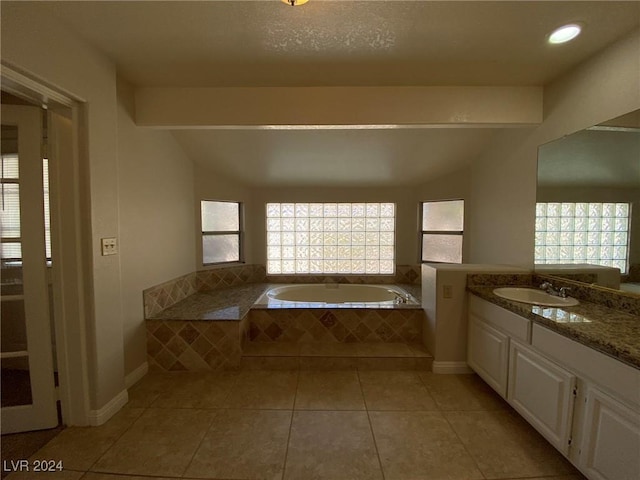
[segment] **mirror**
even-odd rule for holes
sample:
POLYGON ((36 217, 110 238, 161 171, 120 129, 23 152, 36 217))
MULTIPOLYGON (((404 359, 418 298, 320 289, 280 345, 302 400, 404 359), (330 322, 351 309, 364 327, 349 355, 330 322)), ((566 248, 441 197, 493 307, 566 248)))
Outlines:
POLYGON ((538 151, 538 164, 535 257, 535 272, 559 276, 628 292, 640 296, 640 110, 630 113, 541 146, 538 151))

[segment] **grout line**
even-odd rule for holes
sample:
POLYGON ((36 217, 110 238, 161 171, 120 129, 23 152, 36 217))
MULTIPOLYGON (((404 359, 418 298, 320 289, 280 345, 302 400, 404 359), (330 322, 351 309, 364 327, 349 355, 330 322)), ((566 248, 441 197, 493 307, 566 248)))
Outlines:
POLYGON ((295 406, 297 399, 297 394, 299 386, 300 378, 300 369, 298 368, 297 372, 295 393, 294 394, 294 399, 291 411, 291 417, 284 458, 282 471, 280 479, 284 479, 287 465, 288 455, 292 429, 295 412, 295 406))
POLYGON ((360 372, 356 371, 361 392, 365 406, 365 410, 371 433, 381 474, 383 480, 385 480, 385 474, 381 459, 380 454, 372 424, 368 406, 367 407, 366 399, 360 378, 360 372))
POLYGON ((216 413, 212 415, 209 421, 209 424, 207 428, 204 432, 201 438, 193 452, 189 461, 182 472, 183 473, 179 476, 183 478, 185 474, 193 462, 196 455, 203 443, 207 435, 212 429, 214 420, 220 415, 220 411, 216 411, 216 413))

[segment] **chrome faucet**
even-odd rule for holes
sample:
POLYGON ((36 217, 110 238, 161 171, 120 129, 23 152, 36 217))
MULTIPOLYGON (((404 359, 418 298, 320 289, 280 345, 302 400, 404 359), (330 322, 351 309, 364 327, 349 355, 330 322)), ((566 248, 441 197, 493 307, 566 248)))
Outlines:
POLYGON ((567 298, 567 292, 572 289, 569 287, 561 287, 558 289, 555 288, 552 283, 546 281, 541 284, 539 288, 544 291, 548 294, 553 296, 557 296, 563 298, 567 298))
POLYGON ((403 295, 399 293, 395 292, 393 292, 395 295, 396 296, 395 303, 404 304, 408 303, 410 298, 409 294, 403 295))

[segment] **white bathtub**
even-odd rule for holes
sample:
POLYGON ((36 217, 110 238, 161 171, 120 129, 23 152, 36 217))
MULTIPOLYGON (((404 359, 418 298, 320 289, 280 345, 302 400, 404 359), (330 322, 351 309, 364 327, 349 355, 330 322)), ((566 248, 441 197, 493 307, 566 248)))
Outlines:
POLYGON ((324 307, 331 306, 349 308, 367 308, 390 307, 400 304, 417 305, 417 301, 403 289, 395 285, 329 284, 290 284, 274 287, 265 292, 255 304, 262 305, 299 308, 304 307, 324 307))

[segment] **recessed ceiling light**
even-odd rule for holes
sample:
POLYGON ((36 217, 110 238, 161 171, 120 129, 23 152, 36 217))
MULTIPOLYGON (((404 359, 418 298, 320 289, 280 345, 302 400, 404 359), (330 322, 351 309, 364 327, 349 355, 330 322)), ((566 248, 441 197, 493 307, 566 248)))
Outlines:
POLYGON ((549 36, 548 41, 553 44, 565 43, 575 38, 580 34, 581 30, 581 26, 577 24, 569 24, 561 27, 552 32, 549 36))
POLYGON ((308 0, 282 0, 282 2, 287 4, 291 6, 299 6, 304 4, 308 2, 308 0))

